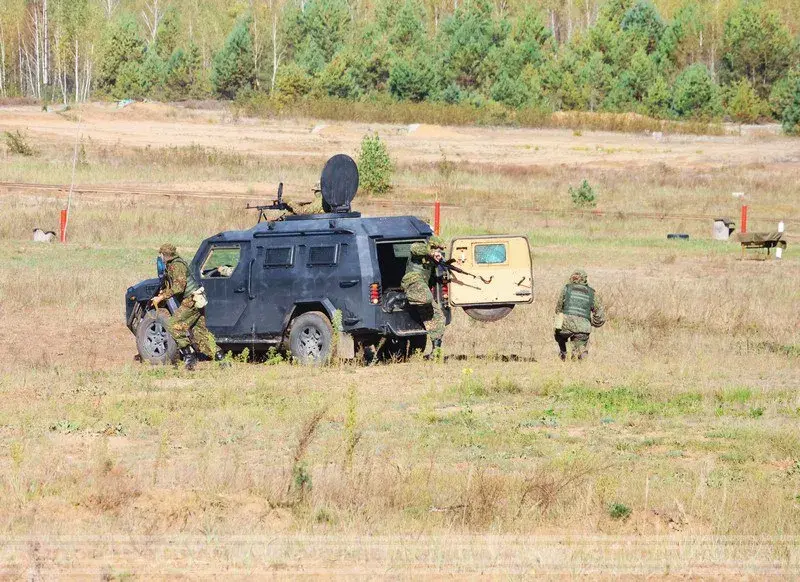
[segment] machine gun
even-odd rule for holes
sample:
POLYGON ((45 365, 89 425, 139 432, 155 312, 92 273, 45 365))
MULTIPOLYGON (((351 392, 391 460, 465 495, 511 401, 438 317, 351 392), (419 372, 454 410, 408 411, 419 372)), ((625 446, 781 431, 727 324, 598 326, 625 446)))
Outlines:
POLYGON ((245 209, 254 209, 259 211, 259 216, 258 220, 259 224, 263 220, 268 221, 269 219, 266 214, 266 210, 272 210, 293 211, 290 205, 283 201, 283 182, 280 182, 278 188, 277 197, 271 204, 263 205, 247 205, 245 209))

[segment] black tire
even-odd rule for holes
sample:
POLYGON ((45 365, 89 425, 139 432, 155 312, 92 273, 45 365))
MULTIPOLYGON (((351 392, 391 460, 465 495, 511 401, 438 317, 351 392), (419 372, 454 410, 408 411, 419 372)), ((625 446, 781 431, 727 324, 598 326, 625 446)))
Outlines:
POLYGON ((300 314, 292 321, 289 336, 289 348, 291 355, 304 365, 319 365, 327 362, 331 355, 333 329, 330 321, 324 313, 316 311, 300 314))
POLYGON ((137 348, 141 361, 156 365, 173 363, 178 358, 178 348, 173 338, 167 331, 166 324, 169 314, 166 310, 151 310, 145 313, 137 327, 136 336, 137 348))
POLYGON ((478 321, 485 322, 494 322, 504 318, 512 311, 514 304, 510 305, 500 305, 489 307, 480 307, 476 306, 472 307, 464 307, 463 309, 468 316, 478 321))

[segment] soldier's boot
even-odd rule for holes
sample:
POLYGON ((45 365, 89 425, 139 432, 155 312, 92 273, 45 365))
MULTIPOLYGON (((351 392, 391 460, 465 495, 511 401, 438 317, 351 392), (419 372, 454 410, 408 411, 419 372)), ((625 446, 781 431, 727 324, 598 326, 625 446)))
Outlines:
POLYGON ((190 371, 195 370, 197 363, 197 359, 194 353, 187 349, 183 353, 183 361, 186 369, 190 371))
POLYGON ((563 351, 559 351, 559 356, 562 361, 566 361, 567 353, 563 351))
POLYGON ((442 341, 440 338, 435 340, 431 340, 432 345, 432 349, 428 359, 430 359, 437 362, 441 362, 443 358, 442 341))
POLYGON ((220 367, 227 368, 231 366, 230 362, 225 360, 225 355, 221 349, 217 349, 217 350, 214 356, 214 361, 219 363, 220 367))

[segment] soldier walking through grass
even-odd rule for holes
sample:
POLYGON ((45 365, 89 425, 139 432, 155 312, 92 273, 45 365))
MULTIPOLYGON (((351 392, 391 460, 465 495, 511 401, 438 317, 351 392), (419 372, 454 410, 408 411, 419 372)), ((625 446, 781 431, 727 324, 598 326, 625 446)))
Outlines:
POLYGON ((567 353, 567 342, 571 343, 572 351, 571 358, 580 360, 588 357, 588 343, 592 327, 601 327, 605 322, 605 313, 600 299, 593 288, 588 285, 588 277, 586 271, 579 269, 572 273, 568 282, 562 289, 556 305, 556 316, 554 336, 559 348, 560 358, 566 361, 567 353))
POLYGON ((427 243, 419 242, 411 245, 405 273, 401 281, 401 286, 407 298, 409 304, 415 307, 430 338, 434 352, 440 352, 446 324, 445 317, 440 304, 435 300, 431 291, 435 265, 444 259, 444 241, 437 236, 432 236, 427 243))
POLYGON ((174 339, 187 369, 192 370, 196 367, 197 359, 191 348, 190 330, 194 341, 196 349, 211 359, 222 361, 225 357, 216 344, 214 336, 206 327, 205 308, 206 303, 205 292, 195 279, 186 261, 177 254, 176 247, 170 243, 164 243, 159 250, 166 267, 162 287, 152 301, 154 308, 158 309, 159 304, 174 296, 179 303, 179 307, 166 323, 167 330, 174 339))

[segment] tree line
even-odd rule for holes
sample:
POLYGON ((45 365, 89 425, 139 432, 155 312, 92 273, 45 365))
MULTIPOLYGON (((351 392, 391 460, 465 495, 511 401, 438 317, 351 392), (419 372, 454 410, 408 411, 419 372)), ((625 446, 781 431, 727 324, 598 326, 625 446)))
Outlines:
POLYGON ((800 121, 800 38, 796 33, 800 11, 800 1, 718 0, 533 0, 87 0, 4 0, 0 20, 0 96, 27 96, 48 101, 79 102, 90 98, 179 100, 212 98, 241 99, 257 96, 283 104, 305 99, 336 98, 344 100, 429 102, 518 109, 629 112, 657 118, 711 120, 726 117, 743 123, 776 118, 790 132, 797 132, 800 121))

